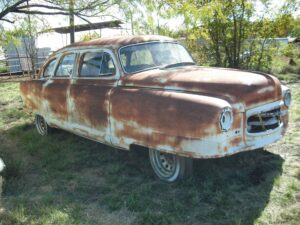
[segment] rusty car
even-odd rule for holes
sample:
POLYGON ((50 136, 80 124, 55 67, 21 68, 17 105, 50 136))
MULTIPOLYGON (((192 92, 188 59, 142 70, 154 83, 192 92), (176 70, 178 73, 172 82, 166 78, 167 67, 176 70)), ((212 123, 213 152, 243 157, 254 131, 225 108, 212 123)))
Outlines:
POLYGON ((288 123, 288 110, 291 103, 291 91, 275 77, 264 73, 232 69, 197 66, 191 55, 180 42, 168 37, 152 35, 137 35, 135 36, 107 37, 88 41, 74 43, 53 53, 40 70, 38 79, 21 82, 20 89, 24 107, 35 114, 35 124, 39 134, 46 136, 50 128, 59 128, 89 139, 121 149, 128 150, 138 146, 148 150, 150 163, 156 175, 162 180, 172 182, 187 176, 192 172, 192 163, 195 158, 213 158, 224 157, 244 151, 259 149, 282 138, 286 131, 288 123))

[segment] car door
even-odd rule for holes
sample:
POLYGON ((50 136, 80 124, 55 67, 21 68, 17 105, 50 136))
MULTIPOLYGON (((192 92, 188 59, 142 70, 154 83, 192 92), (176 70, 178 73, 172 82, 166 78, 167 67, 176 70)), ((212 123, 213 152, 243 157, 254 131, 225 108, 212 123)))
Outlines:
POLYGON ((46 106, 47 110, 47 121, 51 124, 63 128, 67 128, 68 126, 69 113, 68 110, 68 93, 71 81, 71 77, 74 70, 74 66, 76 57, 76 53, 66 53, 61 56, 57 65, 53 76, 47 82, 44 86, 44 89, 43 93, 46 106))
POLYGON ((70 118, 69 120, 73 127, 74 131, 78 134, 103 143, 110 143, 109 120, 109 94, 113 87, 116 86, 118 76, 115 64, 115 60, 112 52, 105 50, 90 50, 81 53, 78 67, 76 71, 79 73, 74 78, 70 87, 70 91, 69 95, 70 99, 70 103, 69 107, 70 113, 70 118))
POLYGON ((35 113, 36 114, 41 115, 45 118, 48 113, 43 94, 44 87, 48 82, 48 81, 53 74, 55 65, 56 65, 57 59, 56 57, 51 57, 48 61, 43 68, 40 74, 40 78, 35 80, 32 80, 20 83, 20 87, 21 93, 25 108, 35 113))

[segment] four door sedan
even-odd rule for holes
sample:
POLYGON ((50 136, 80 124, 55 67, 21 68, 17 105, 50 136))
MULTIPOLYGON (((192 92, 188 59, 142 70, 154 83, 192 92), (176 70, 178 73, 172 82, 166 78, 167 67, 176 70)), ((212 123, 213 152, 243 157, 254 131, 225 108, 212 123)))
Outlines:
POLYGON ((155 174, 162 180, 171 182, 189 175, 192 170, 192 158, 212 158, 228 156, 239 152, 261 148, 280 139, 285 133, 288 123, 288 111, 291 101, 291 94, 289 89, 281 84, 277 78, 267 74, 230 69, 204 67, 196 66, 192 58, 185 48, 174 39, 160 36, 132 36, 104 38, 72 44, 52 54, 40 71, 40 79, 22 82, 20 86, 23 101, 26 108, 35 113, 36 117, 35 122, 37 130, 41 135, 46 135, 50 127, 60 128, 76 134, 120 149, 129 150, 134 146, 141 146, 149 149, 149 158, 155 174))

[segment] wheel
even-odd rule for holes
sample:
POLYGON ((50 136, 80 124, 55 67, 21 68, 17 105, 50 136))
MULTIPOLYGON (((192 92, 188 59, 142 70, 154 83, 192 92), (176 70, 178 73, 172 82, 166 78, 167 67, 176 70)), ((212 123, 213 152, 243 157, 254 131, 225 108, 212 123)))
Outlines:
POLYGON ((37 130, 40 135, 45 136, 48 134, 50 128, 45 120, 42 116, 38 115, 36 115, 35 118, 35 125, 37 130))
POLYGON ((179 156, 172 154, 166 153, 153 149, 149 149, 149 157, 151 165, 154 171, 158 178, 164 181, 169 182, 174 182, 180 179, 186 178, 187 176, 191 175, 192 171, 193 160, 192 159, 179 156))

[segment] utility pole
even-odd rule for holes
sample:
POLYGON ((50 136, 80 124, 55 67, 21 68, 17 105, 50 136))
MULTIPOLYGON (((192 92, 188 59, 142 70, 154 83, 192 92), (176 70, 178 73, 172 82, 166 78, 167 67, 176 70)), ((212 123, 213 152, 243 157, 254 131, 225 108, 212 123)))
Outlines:
POLYGON ((70 42, 71 44, 75 42, 75 31, 74 16, 74 0, 69 0, 69 14, 70 12, 69 19, 69 25, 71 29, 70 34, 70 42))
MULTIPOLYGON (((26 41, 25 37, 23 37, 23 44, 25 48, 26 53, 26 57, 28 54, 29 58, 25 61, 27 61, 28 71, 30 73, 30 77, 34 79, 36 74, 36 64, 35 66, 37 54, 35 43, 35 37, 33 36, 32 29, 31 18, 29 13, 28 15, 28 34, 29 36, 27 42, 26 41)), ((27 4, 28 9, 29 7, 29 0, 27 0, 26 2, 27 4)))

